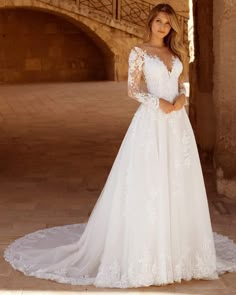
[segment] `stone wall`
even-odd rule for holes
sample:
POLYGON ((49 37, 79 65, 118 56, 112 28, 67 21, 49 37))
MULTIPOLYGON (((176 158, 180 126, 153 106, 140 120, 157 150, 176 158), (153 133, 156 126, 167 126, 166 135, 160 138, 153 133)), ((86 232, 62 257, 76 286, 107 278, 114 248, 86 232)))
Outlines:
MULTIPOLYGON (((65 22, 64 26, 69 26, 69 22, 79 29, 81 36, 83 31, 84 38, 89 42, 94 44, 103 57, 103 68, 105 65, 106 71, 106 77, 110 80, 125 80, 127 77, 127 61, 130 48, 134 45, 138 43, 142 34, 142 30, 138 30, 127 25, 117 23, 112 20, 108 20, 100 15, 95 17, 87 12, 83 14, 78 14, 73 5, 71 8, 70 2, 64 1, 57 6, 51 5, 51 1, 47 1, 27 0, 5 0, 4 2, 0 0, 0 12, 3 12, 9 9, 22 9, 22 8, 34 11, 40 11, 50 15, 53 19, 53 16, 57 16, 61 18, 61 22, 65 22)), ((58 2, 59 1, 53 1, 54 4, 58 2)), ((71 41, 73 44, 72 38, 71 41)))
POLYGON ((108 78, 108 71, 106 71, 106 57, 88 36, 74 25, 56 16, 44 12, 20 9, 16 10, 4 10, 0 11, 0 30, 1 34, 0 45, 0 83, 23 82, 56 81, 80 81, 103 80, 108 78))
POLYGON ((207 1, 201 0, 193 0, 194 33, 195 58, 192 64, 190 64, 190 82, 191 86, 190 91, 190 117, 200 151, 204 151, 205 153, 212 154, 215 144, 215 119, 214 106, 212 94, 213 84, 212 76, 213 68, 213 56, 212 49, 213 45, 212 32, 212 19, 213 7, 212 0, 207 1))
MULTIPOLYGON (((61 23, 61 27, 63 22, 65 27, 70 26, 69 22, 79 29, 76 32, 82 36, 83 42, 90 44, 91 51, 97 50, 98 54, 96 61, 98 66, 99 59, 103 64, 100 72, 93 73, 96 77, 91 76, 92 74, 88 74, 88 66, 87 69, 87 74, 81 75, 81 79, 76 68, 82 66, 89 55, 90 51, 86 52, 87 57, 83 60, 78 59, 78 53, 68 53, 66 59, 72 54, 74 60, 71 64, 72 69, 68 67, 70 62, 67 63, 67 67, 54 75, 48 73, 48 82, 53 78, 58 80, 63 79, 65 82, 70 76, 72 80, 83 80, 86 75, 89 79, 99 79, 103 76, 105 79, 121 81, 127 79, 127 65, 128 55, 131 48, 142 41, 143 29, 126 22, 121 22, 116 20, 87 10, 79 11, 75 1, 65 0, 45 0, 41 1, 35 0, 5 0, 0 2, 0 12, 10 8, 19 9, 26 8, 30 10, 35 10, 44 12, 50 16, 56 21, 54 15, 58 16, 57 22, 61 23), (105 74, 103 74, 103 69, 105 65, 105 74)), ((0 81, 5 82, 24 81, 18 76, 27 77, 26 72, 19 75, 19 67, 12 75, 7 69, 6 74, 0 74, 0 81)), ((39 60, 33 60, 25 62, 21 69, 24 71, 25 67, 28 69, 34 67, 33 72, 28 77, 32 80, 37 81, 36 68, 38 68, 38 74, 41 66, 39 60)), ((167 2, 174 6, 179 13, 188 16, 187 5, 188 0, 183 0, 178 2, 168 0, 167 2), (183 2, 183 8, 181 5, 183 2)), ((73 38, 71 33, 70 44, 69 48, 75 48, 79 45, 73 38), (71 45, 76 42, 78 45, 71 45)), ((57 50, 53 49, 54 55, 62 54, 65 52, 62 47, 59 51, 58 47, 57 50)), ((63 39, 63 33, 57 32, 57 39, 63 39)), ((48 50, 51 45, 45 44, 44 51, 48 50)), ((38 80, 45 78, 45 75, 39 75, 38 80)), ((7 30, 0 24, 0 30, 7 30)), ((43 25, 42 27, 46 33, 48 29, 43 25)), ((51 23, 48 17, 46 23, 51 23)), ((153 1, 154 4, 161 2, 159 1, 153 1)), ((4 65, 5 69, 11 65, 4 65)), ((34 23, 27 25, 33 27, 34 23)), ((15 25, 18 23, 15 18, 15 25)), ((33 21, 37 22, 36 17, 33 21)), ((13 56, 10 53, 9 57, 13 56)), ((60 66, 57 63, 56 67, 60 66)), ((75 31, 75 28, 71 29, 75 31)))
POLYGON ((190 117, 195 133, 200 152, 213 162, 216 170, 216 181, 218 192, 229 197, 236 197, 236 102, 235 98, 236 88, 235 78, 236 72, 235 62, 236 40, 233 36, 236 31, 236 2, 229 0, 193 0, 194 27, 195 59, 190 66, 190 81, 191 85, 190 100, 190 117))
POLYGON ((214 61, 213 82, 213 98, 215 109, 216 119, 216 142, 214 156, 215 164, 217 171, 217 184, 219 192, 236 198, 236 114, 236 85, 235 81, 236 73, 236 40, 235 36, 236 32, 236 2, 231 0, 214 0, 213 9, 214 13, 213 20, 213 48, 215 63, 214 61))

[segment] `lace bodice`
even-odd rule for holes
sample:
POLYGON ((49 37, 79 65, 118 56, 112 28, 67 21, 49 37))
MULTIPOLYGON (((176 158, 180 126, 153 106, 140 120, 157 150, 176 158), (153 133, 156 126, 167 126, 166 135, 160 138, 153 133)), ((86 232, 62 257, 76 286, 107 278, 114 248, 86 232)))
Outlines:
POLYGON ((159 108, 159 98, 162 98, 171 102, 173 102, 176 96, 182 93, 186 94, 184 84, 179 82, 179 77, 182 71, 183 67, 182 63, 178 57, 172 56, 172 67, 170 71, 163 61, 156 55, 150 55, 144 50, 138 47, 134 47, 131 51, 129 57, 128 84, 128 95, 133 98, 144 104, 149 105, 155 108, 159 108), (145 86, 146 90, 143 90, 141 86, 141 81, 142 75, 145 82, 145 86))

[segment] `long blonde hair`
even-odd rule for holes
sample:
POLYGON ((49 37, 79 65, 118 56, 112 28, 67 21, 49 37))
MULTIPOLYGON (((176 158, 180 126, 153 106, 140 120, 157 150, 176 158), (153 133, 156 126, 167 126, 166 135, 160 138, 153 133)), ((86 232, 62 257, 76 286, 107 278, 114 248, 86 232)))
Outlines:
POLYGON ((151 30, 151 26, 154 19, 160 12, 164 12, 168 14, 170 23, 171 29, 168 35, 164 37, 164 41, 165 45, 169 47, 172 52, 179 57, 183 64, 183 70, 180 76, 180 80, 183 80, 185 75, 187 74, 187 70, 188 54, 186 48, 183 43, 183 39, 181 27, 180 27, 177 15, 174 9, 168 4, 164 3, 161 3, 153 7, 149 14, 146 24, 145 29, 143 40, 146 42, 150 41, 152 32, 151 30))

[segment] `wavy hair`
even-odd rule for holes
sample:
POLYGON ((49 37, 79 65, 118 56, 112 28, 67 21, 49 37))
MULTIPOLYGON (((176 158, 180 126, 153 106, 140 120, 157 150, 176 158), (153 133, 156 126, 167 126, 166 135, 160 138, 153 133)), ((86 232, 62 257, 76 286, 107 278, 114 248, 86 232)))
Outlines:
POLYGON ((183 34, 179 23, 177 15, 174 9, 168 4, 164 3, 160 3, 152 8, 147 19, 143 38, 143 41, 146 42, 150 41, 152 32, 151 29, 152 23, 153 21, 160 12, 164 12, 168 14, 170 23, 171 29, 167 36, 164 37, 164 41, 165 45, 169 47, 172 52, 179 57, 183 64, 183 70, 180 76, 180 79, 183 79, 187 72, 188 53, 187 52, 186 48, 183 43, 183 38, 182 34, 183 34))

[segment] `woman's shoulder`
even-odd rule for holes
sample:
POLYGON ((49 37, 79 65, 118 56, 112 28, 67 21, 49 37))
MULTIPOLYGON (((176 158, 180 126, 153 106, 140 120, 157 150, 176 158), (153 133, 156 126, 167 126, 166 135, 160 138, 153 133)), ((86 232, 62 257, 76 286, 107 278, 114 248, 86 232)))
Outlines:
POLYGON ((130 53, 133 54, 137 55, 142 56, 144 55, 145 51, 143 44, 140 44, 133 46, 131 49, 130 53))
POLYGON ((141 50, 144 51, 145 49, 145 44, 143 43, 139 44, 135 44, 137 45, 133 46, 133 49, 141 50))

